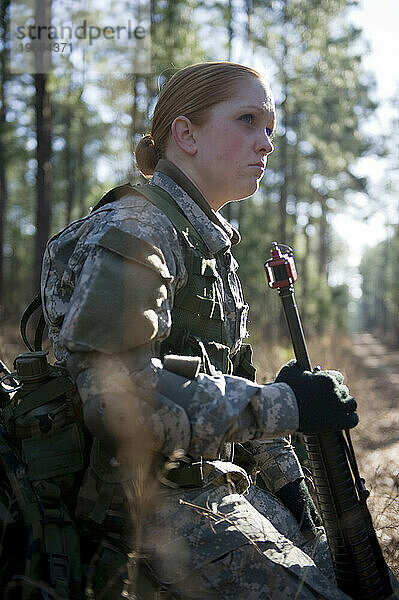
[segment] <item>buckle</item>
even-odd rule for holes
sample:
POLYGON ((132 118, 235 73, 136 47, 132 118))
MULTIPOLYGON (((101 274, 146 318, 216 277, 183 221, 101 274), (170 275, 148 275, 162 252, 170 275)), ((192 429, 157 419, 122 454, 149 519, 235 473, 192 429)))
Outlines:
POLYGON ((49 565, 49 578, 51 585, 56 586, 57 583, 64 585, 68 584, 70 577, 70 568, 68 556, 64 554, 49 552, 51 553, 47 553, 47 557, 49 565))

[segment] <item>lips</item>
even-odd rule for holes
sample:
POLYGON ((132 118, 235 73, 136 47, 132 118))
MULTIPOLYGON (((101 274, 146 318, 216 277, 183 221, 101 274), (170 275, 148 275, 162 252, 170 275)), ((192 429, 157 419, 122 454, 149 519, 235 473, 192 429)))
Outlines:
POLYGON ((265 163, 264 163, 260 161, 259 162, 253 163, 252 163, 248 166, 252 166, 260 168, 264 170, 265 168, 265 163))

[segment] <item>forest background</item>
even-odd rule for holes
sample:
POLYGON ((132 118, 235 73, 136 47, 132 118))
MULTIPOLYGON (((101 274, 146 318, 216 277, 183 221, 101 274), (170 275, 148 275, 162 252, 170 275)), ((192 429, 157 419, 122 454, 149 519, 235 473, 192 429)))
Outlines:
POLYGON ((294 247, 299 277, 296 290, 307 334, 363 328, 376 331, 391 343, 399 344, 399 289, 393 283, 399 277, 399 225, 393 209, 398 191, 399 102, 392 97, 392 117, 385 130, 374 133, 367 126, 377 111, 374 75, 365 69, 363 58, 367 53, 367 39, 350 18, 358 3, 348 0, 230 0, 198 2, 194 0, 109 1, 105 15, 100 2, 72 1, 66 6, 59 0, 1 1, 0 63, 0 319, 5 323, 15 322, 38 288, 41 258, 47 239, 72 220, 84 216, 106 190, 127 180, 140 180, 132 155, 138 140, 149 128, 151 113, 160 86, 180 67, 201 60, 235 60, 253 66, 270 80, 276 99, 278 120, 274 151, 258 194, 254 198, 226 206, 224 213, 240 230, 243 239, 236 252, 246 296, 251 306, 252 340, 279 338, 282 332, 279 301, 266 287, 263 266, 273 239, 294 247), (386 210, 386 240, 370 247, 360 264, 361 290, 347 241, 333 225, 335 217, 355 214, 366 222, 374 212, 386 210), (123 46, 110 46, 109 40, 60 40, 60 23, 123 24, 128 21, 142 26, 142 36, 123 46), (58 29, 50 51, 39 56, 37 41, 16 34, 16 25, 22 23, 26 34, 32 13, 38 6, 42 12, 41 20, 58 29), (384 166, 383 189, 357 168, 360 157, 380 157, 384 166), (38 60, 51 59, 41 74, 38 60))

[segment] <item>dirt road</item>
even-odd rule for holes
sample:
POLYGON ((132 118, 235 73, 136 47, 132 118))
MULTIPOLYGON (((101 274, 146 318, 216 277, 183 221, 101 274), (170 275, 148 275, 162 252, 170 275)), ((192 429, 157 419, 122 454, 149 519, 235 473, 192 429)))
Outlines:
POLYGON ((368 503, 378 535, 388 562, 398 577, 399 573, 399 351, 390 349, 369 333, 353 334, 351 344, 345 351, 345 364, 347 369, 352 393, 357 398, 360 423, 352 434, 358 459, 361 474, 366 480, 366 485, 371 492, 368 503))

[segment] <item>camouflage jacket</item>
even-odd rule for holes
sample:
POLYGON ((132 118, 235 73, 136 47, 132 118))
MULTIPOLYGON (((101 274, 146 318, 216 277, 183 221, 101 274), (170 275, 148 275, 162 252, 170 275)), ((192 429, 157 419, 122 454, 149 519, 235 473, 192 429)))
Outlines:
MULTIPOLYGON (((199 375, 195 394, 189 403, 157 394, 155 389, 163 366, 159 358, 160 343, 169 336, 174 295, 186 284, 185 243, 164 213, 142 196, 132 193, 111 204, 107 204, 83 219, 74 222, 49 241, 44 258, 42 274, 42 298, 50 338, 58 361, 67 366, 76 381, 82 401, 85 421, 92 435, 113 445, 139 431, 144 445, 157 454, 166 457, 178 449, 194 457, 201 456, 209 460, 217 459, 225 441, 250 442, 247 446, 254 455, 271 491, 275 491, 303 474, 291 444, 284 436, 298 428, 298 409, 294 394, 287 384, 258 385, 241 378, 228 375, 199 375)), ((171 163, 162 160, 151 182, 170 193, 217 260, 220 294, 224 304, 226 333, 232 355, 237 351, 246 332, 244 304, 240 284, 236 274, 237 264, 231 253, 232 242, 238 242, 239 236, 222 217, 211 209, 190 181, 171 163)), ((229 462, 227 469, 239 469, 229 462)))

